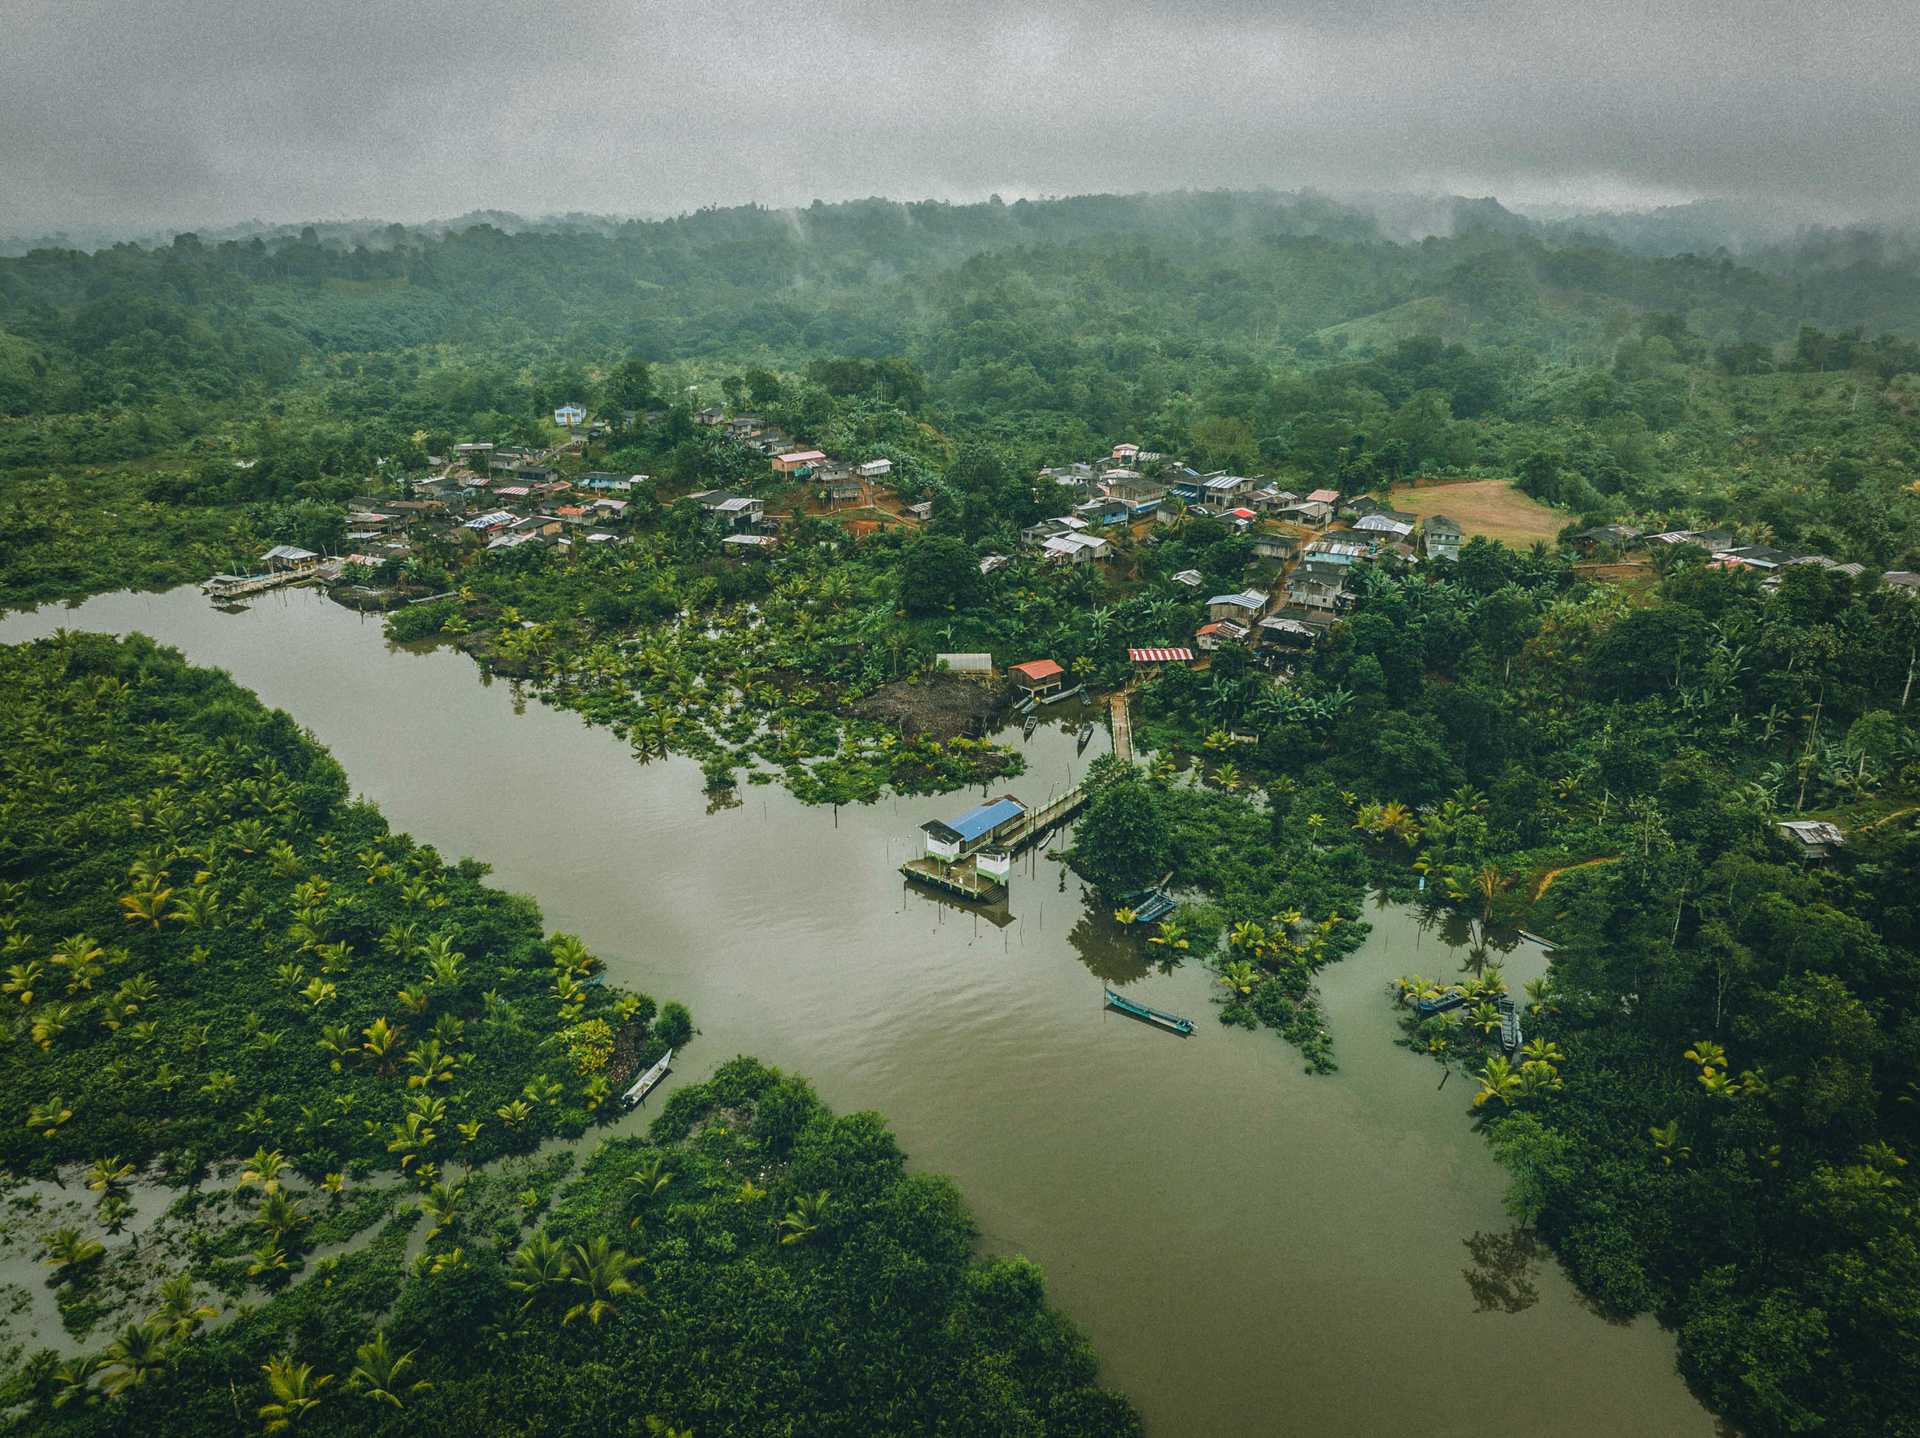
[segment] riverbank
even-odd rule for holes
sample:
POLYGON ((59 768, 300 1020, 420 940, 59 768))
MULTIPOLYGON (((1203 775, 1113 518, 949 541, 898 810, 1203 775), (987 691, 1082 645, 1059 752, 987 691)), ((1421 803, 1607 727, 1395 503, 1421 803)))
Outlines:
MULTIPOLYGON (((1399 1046, 1386 978, 1460 962, 1393 910, 1368 908, 1369 940, 1317 981, 1341 1072, 1310 1078, 1271 1037, 1203 1024, 1180 1043, 1101 1009, 1102 977, 1157 1008, 1209 1015, 1214 976, 1195 962, 1165 971, 1050 859, 1024 861, 1013 876, 1004 923, 910 893, 896 872, 922 821, 948 814, 964 796, 813 810, 771 786, 746 790, 740 807, 706 814, 698 765, 677 757, 637 766, 624 745, 559 710, 517 703, 510 685, 479 683, 464 656, 395 650, 365 621, 314 596, 284 595, 226 616, 189 591, 163 596, 114 596, 6 621, 0 640, 64 627, 140 628, 228 671, 311 728, 396 824, 450 851, 486 854, 498 884, 540 894, 548 918, 606 957, 612 982, 636 972, 698 1012, 708 1042, 664 1092, 701 1080, 726 1055, 744 1050, 808 1076, 836 1110, 883 1109, 915 1166, 952 1174, 968 1197, 989 1253, 1029 1255, 1102 1356, 1104 1380, 1129 1394, 1157 1433, 1370 1435, 1551 1429, 1566 1438, 1645 1432, 1706 1437, 1713 1427, 1672 1370, 1672 1342, 1649 1323, 1608 1326, 1585 1311, 1551 1264, 1534 1276, 1538 1300, 1518 1313, 1476 1310, 1466 1240, 1505 1231, 1503 1176, 1462 1117, 1472 1094, 1399 1046), (1383 1364, 1438 1350, 1460 1371, 1522 1375, 1498 1386, 1379 1381, 1383 1364), (1286 1362, 1222 1364, 1249 1351, 1250 1335, 1286 1362), (1126 1244, 1151 1245, 1151 1268, 1114 1260, 1126 1244)), ((1107 737, 1076 756, 1072 731, 1045 724, 1020 747, 1029 767, 1014 788, 1034 803, 1075 781, 1107 737)))

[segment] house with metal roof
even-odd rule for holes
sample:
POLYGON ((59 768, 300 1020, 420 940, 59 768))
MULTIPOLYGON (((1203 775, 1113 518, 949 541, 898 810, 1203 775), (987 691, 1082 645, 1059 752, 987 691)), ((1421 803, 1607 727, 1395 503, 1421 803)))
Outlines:
POLYGON ((1037 696, 1060 688, 1065 672, 1061 665, 1049 659, 1039 659, 1010 666, 1009 673, 1019 687, 1029 695, 1037 696))
POLYGON ((1209 619, 1214 621, 1227 620, 1250 626, 1265 610, 1270 600, 1269 594, 1257 590, 1249 589, 1237 593, 1216 595, 1208 599, 1209 619))
POLYGON ((1822 821, 1799 820, 1781 822, 1776 827, 1803 860, 1816 861, 1825 859, 1846 842, 1845 832, 1834 824, 1822 821))
POLYGON ((950 821, 931 820, 921 826, 925 839, 926 857, 954 863, 1015 830, 1026 817, 1026 806, 1014 796, 1005 795, 976 806, 950 821))

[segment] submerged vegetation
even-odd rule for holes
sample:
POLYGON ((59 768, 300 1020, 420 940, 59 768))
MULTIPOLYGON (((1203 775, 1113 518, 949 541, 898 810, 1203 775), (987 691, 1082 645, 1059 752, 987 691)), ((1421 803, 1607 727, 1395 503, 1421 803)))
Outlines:
POLYGON ((487 887, 475 861, 449 866, 349 798, 340 768, 284 715, 146 640, 64 634, 0 652, 0 710, 11 732, 0 817, 0 923, 7 945, 4 1164, 15 1175, 57 1175, 92 1200, 82 1222, 50 1226, 78 1206, 42 1195, 17 1206, 12 1245, 34 1240, 69 1336, 23 1335, 23 1363, 0 1391, 35 1433, 200 1433, 241 1420, 243 1428, 451 1433, 536 1423, 546 1432, 603 1431, 613 1409, 655 1414, 661 1431, 921 1432, 939 1416, 955 1432, 1126 1433, 1136 1424, 1124 1401, 1096 1389, 1087 1346, 1046 1304, 1038 1272, 1017 1259, 975 1264, 970 1220, 945 1180, 904 1174, 901 1154, 877 1117, 830 1115, 802 1082, 739 1059, 706 1085, 675 1092, 648 1142, 604 1145, 571 1183, 572 1153, 532 1157, 543 1139, 583 1135, 636 1072, 693 1035, 686 1009, 600 983, 600 962, 572 935, 542 936, 536 907, 487 887), (181 1191, 156 1217, 162 1183, 181 1191))
MULTIPOLYGON (((800 216, 720 211, 603 234, 390 233, 359 247, 298 238, 0 260, 0 604, 200 578, 280 542, 340 552, 348 502, 406 502, 457 441, 525 444, 563 475, 641 475, 613 542, 494 551, 444 525, 347 572, 340 596, 387 607, 395 640, 456 642, 482 667, 616 731, 639 757, 690 754, 721 804, 744 779, 836 805, 1013 776, 1019 757, 966 732, 910 723, 943 655, 1056 660, 1067 684, 1131 689, 1139 763, 1097 762, 1069 860, 1112 910, 1163 884, 1180 904, 1140 938, 1151 958, 1210 966, 1224 1023, 1274 1027, 1319 1071, 1334 1066, 1313 976, 1361 941, 1370 888, 1472 929, 1469 971, 1403 981, 1408 1043, 1473 1077, 1463 1104, 1512 1176, 1511 1210, 1549 1242, 1597 1309, 1668 1323, 1695 1391, 1751 1435, 1904 1433, 1920 1403, 1915 1365, 1920 815, 1920 352, 1912 261, 1822 238, 1752 259, 1638 256, 1515 219, 1394 246, 1362 215, 1312 198, 1201 196, 957 207, 821 206, 800 216), (1129 648, 1190 645, 1217 597, 1279 588, 1292 562, 1234 512, 1103 519, 1103 562, 1043 563, 1021 532, 1082 494, 1040 467, 1107 460, 1118 440, 1175 463, 1449 516, 1467 528, 1456 556, 1365 545, 1330 622, 1288 650, 1232 642, 1148 678, 1129 648), (835 454, 887 459, 891 494, 841 511, 696 415, 722 402, 835 454), (692 495, 724 486, 780 517, 778 548, 741 558, 692 495), (1497 960, 1523 928, 1553 943, 1550 977, 1509 994, 1497 960), (609 424, 576 440, 548 417, 573 400, 609 424), (1831 823, 1839 840, 1790 837, 1784 821, 1831 823), (1506 1002, 1528 1037, 1505 1052, 1506 1002)), ((0 810, 8 1167, 85 1175, 99 1223, 47 1226, 38 1254, 87 1354, 32 1362, 10 1391, 48 1431, 225 1421, 237 1401, 263 1426, 479 1427, 488 1411, 534 1412, 581 1432, 650 1414, 658 1431, 1124 1431, 1131 1422, 1020 1264, 970 1265, 967 1224, 944 1184, 906 1176, 877 1120, 827 1116, 799 1084, 743 1063, 671 1103, 648 1144, 610 1144, 572 1182, 515 1154, 589 1128, 624 1076, 691 1031, 686 1011, 593 984, 595 960, 517 901, 391 832, 290 722, 149 646, 67 636, 4 656, 8 796, 0 810), (198 1180, 232 1163, 191 1266, 123 1300, 117 1235, 144 1176, 198 1180), (278 1296, 213 1328, 211 1292, 278 1296)))

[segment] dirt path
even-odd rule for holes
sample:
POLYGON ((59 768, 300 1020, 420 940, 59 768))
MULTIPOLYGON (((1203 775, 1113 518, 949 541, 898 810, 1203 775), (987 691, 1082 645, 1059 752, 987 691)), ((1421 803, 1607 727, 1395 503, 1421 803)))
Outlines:
POLYGON ((1617 861, 1618 856, 1604 856, 1549 870, 1542 876, 1536 887, 1532 897, 1537 903, 1559 875, 1572 870, 1610 863, 1617 861))

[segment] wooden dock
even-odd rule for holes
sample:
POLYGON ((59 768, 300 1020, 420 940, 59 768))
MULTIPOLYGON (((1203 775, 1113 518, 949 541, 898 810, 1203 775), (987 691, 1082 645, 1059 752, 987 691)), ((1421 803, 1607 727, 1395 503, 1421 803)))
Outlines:
POLYGON ((1132 763, 1133 755, 1129 695, 1123 690, 1110 695, 1110 708, 1112 731, 1112 752, 1124 761, 1132 763))
POLYGON ((250 576, 215 576, 200 585, 204 594, 217 601, 241 598, 278 587, 337 577, 341 565, 330 564, 250 576))

